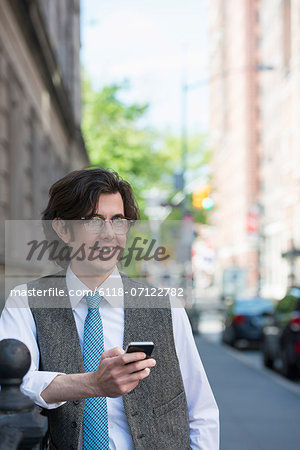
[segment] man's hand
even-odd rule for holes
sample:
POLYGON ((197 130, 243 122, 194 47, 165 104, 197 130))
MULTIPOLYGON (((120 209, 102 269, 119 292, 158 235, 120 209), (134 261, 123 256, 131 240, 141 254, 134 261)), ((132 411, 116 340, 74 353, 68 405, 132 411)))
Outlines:
POLYGON ((65 375, 57 375, 47 387, 41 393, 42 398, 48 403, 57 403, 85 398, 98 396, 117 397, 121 396, 129 392, 137 386, 139 381, 147 377, 150 372, 150 368, 156 366, 155 359, 146 359, 146 355, 142 352, 130 353, 125 353, 123 349, 117 347, 103 352, 98 368, 95 372, 65 375))
POLYGON ((150 368, 156 365, 154 358, 146 359, 146 354, 142 352, 126 353, 120 347, 116 347, 107 351, 103 352, 97 371, 94 372, 95 396, 118 397, 129 392, 137 386, 139 381, 147 377, 150 373, 150 368))

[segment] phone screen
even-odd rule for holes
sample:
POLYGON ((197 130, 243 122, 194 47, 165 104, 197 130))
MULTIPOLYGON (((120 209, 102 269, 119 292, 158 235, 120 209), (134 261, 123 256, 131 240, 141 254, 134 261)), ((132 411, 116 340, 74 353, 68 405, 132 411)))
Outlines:
POLYGON ((126 353, 143 352, 145 353, 147 358, 149 358, 151 355, 154 348, 154 344, 152 341, 146 342, 130 342, 127 346, 125 351, 126 353))

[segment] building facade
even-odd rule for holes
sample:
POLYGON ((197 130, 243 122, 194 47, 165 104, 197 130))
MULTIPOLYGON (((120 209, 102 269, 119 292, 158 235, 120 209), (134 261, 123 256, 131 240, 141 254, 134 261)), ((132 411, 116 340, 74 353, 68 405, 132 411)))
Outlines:
POLYGON ((89 163, 80 128, 81 115, 80 94, 80 64, 79 60, 80 40, 80 9, 79 0, 2 0, 0 4, 0 159, 0 218, 0 262, 3 271, 4 259, 4 221, 10 219, 38 219, 47 199, 49 186, 60 177, 71 170, 86 167, 89 163))
POLYGON ((261 226, 261 234, 263 239, 262 254, 262 291, 265 296, 281 297, 285 292, 288 286, 300 283, 300 267, 299 263, 300 247, 300 136, 299 128, 300 116, 300 0, 276 0, 272 1, 262 0, 260 6, 260 18, 261 36, 260 51, 262 60, 267 62, 272 70, 260 78, 262 143, 260 163, 261 175, 261 184, 260 201, 262 205, 261 226))
POLYGON ((212 5, 212 17, 211 38, 212 44, 211 67, 212 74, 211 93, 211 136, 214 153, 213 171, 215 187, 215 204, 214 223, 217 228, 218 267, 219 283, 227 268, 232 266, 231 276, 236 276, 234 268, 246 270, 246 293, 260 292, 264 297, 281 298, 289 286, 300 284, 300 177, 299 173, 300 155, 299 146, 300 100, 300 0, 213 0, 212 5), (213 80, 214 74, 220 74, 213 80))
POLYGON ((258 266, 259 254, 257 221, 259 180, 258 175, 259 136, 258 105, 258 38, 259 32, 257 14, 258 2, 254 0, 212 0, 211 6, 211 113, 210 134, 213 153, 213 165, 212 165, 215 207, 212 217, 212 221, 216 228, 217 262, 218 260, 216 277, 221 293, 235 295, 237 290, 247 294, 255 294, 259 283, 258 266), (230 293, 224 286, 232 286, 230 293))

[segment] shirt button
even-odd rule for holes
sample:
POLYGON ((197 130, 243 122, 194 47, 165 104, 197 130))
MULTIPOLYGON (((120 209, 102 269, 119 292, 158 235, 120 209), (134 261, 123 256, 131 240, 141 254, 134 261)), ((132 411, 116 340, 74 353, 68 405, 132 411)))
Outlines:
POLYGON ((145 435, 145 434, 141 434, 137 436, 137 439, 141 439, 146 436, 145 435))
POLYGON ((78 400, 74 400, 73 403, 75 405, 77 405, 81 402, 78 400))
POLYGON ((77 426, 77 423, 75 421, 71 423, 71 427, 74 428, 78 427, 77 426))

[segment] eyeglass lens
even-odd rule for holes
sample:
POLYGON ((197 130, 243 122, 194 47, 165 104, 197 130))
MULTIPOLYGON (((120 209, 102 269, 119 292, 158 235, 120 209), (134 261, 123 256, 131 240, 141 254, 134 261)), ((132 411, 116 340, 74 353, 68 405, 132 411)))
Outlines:
MULTIPOLYGON (((106 221, 106 220, 103 219, 99 217, 95 217, 87 221, 86 220, 85 226, 87 230, 88 231, 92 233, 98 233, 103 228, 106 221)), ((106 222, 110 222, 114 232, 117 234, 123 234, 127 232, 129 228, 129 223, 127 219, 118 218, 120 219, 115 219, 109 220, 106 222)))

